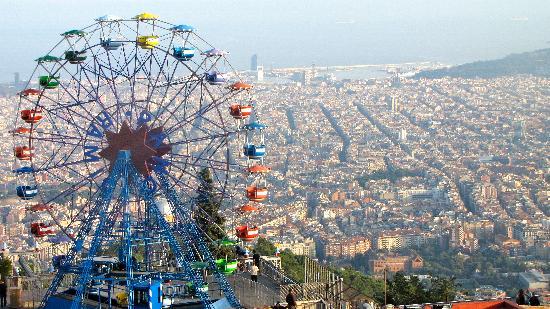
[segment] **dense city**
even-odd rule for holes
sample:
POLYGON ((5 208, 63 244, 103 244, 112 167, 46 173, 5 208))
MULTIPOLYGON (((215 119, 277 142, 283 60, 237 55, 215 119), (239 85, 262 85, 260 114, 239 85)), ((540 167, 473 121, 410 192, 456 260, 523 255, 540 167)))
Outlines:
MULTIPOLYGON (((275 244, 279 250, 307 256, 327 265, 353 266, 379 278, 388 271, 427 276, 445 271, 437 268, 436 257, 445 251, 449 258, 461 257, 462 263, 475 254, 497 252, 506 259, 523 263, 522 271, 483 264, 476 281, 468 277, 457 277, 464 290, 476 291, 476 298, 504 296, 520 284, 543 295, 548 295, 550 247, 550 199, 548 179, 548 79, 524 75, 485 79, 462 79, 458 78, 420 79, 401 77, 398 73, 375 79, 335 79, 333 74, 320 73, 313 67, 291 72, 269 72, 248 76, 262 81, 255 83, 255 96, 260 120, 269 127, 266 137, 272 172, 268 178, 270 197, 259 213, 247 218, 260 228, 260 236, 275 244), (278 79, 289 77, 288 82, 270 82, 276 74, 278 79)), ((1 237, 4 249, 15 251, 37 250, 59 246, 44 239, 36 241, 29 232, 30 213, 27 205, 14 197, 14 177, 11 173, 12 159, 1 162, 3 191, 1 237)), ((5 121, 0 124, 4 139, 3 156, 8 158, 12 147, 10 136, 12 121, 5 121)), ((16 115, 17 95, 0 98, 1 108, 12 115, 16 115)), ((55 206, 53 211, 60 215, 69 211, 70 203, 55 206)), ((235 205, 225 204, 225 216, 231 217, 235 205)), ((49 215, 44 212, 42 220, 47 221, 49 215)))

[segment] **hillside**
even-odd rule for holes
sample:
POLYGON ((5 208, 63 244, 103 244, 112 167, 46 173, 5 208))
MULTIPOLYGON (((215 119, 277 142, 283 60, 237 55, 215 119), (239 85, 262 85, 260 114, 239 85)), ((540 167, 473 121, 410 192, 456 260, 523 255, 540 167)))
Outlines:
POLYGON ((451 77, 474 78, 478 77, 485 78, 490 78, 508 75, 523 74, 530 74, 540 76, 550 76, 550 48, 535 51, 509 55, 501 59, 485 61, 479 61, 456 66, 453 67, 420 72, 415 75, 415 78, 434 78, 451 77))

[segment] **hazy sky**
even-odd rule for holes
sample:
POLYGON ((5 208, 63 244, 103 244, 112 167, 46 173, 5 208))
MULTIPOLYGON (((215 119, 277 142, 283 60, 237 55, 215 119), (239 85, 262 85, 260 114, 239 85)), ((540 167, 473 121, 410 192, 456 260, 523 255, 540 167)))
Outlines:
POLYGON ((93 23, 94 18, 107 14, 130 17, 145 11, 160 15, 161 19, 177 24, 190 24, 198 28, 200 35, 215 46, 231 52, 231 61, 239 70, 248 68, 250 55, 258 53, 260 63, 268 67, 272 62, 275 67, 317 65, 385 63, 425 60, 434 60, 449 63, 461 63, 481 59, 497 58, 510 53, 550 47, 550 0, 458 0, 454 1, 438 0, 270 0, 231 0, 191 1, 177 0, 2 0, 3 20, 0 29, 3 45, 0 54, 0 81, 11 80, 13 72, 19 71, 23 79, 29 75, 35 64, 32 60, 48 51, 60 38, 59 34, 70 29, 81 28, 93 23))

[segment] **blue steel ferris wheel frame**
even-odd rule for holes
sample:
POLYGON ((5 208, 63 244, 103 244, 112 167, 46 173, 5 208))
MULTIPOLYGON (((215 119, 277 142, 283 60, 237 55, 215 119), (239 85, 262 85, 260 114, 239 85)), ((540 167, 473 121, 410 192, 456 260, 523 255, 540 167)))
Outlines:
MULTIPOLYGON (((229 160, 233 150, 229 146, 230 140, 241 131, 240 127, 230 128, 226 110, 229 103, 244 91, 227 88, 228 83, 216 84, 208 82, 207 75, 211 72, 229 72, 231 78, 239 78, 225 57, 226 53, 207 53, 215 49, 197 34, 193 28, 177 26, 159 20, 117 19, 113 21, 100 21, 81 30, 83 35, 70 31, 47 55, 66 50, 74 50, 87 54, 88 58, 78 63, 72 63, 61 56, 54 60, 39 58, 33 77, 41 70, 46 76, 59 77, 60 84, 56 89, 41 88, 38 97, 21 96, 19 110, 31 108, 42 111, 46 124, 31 124, 31 134, 16 137, 27 138, 27 146, 38 154, 30 160, 31 174, 22 178, 22 186, 32 181, 37 187, 42 204, 47 205, 78 195, 84 195, 85 204, 66 217, 60 218, 50 211, 53 222, 65 233, 81 220, 90 207, 101 182, 109 172, 98 153, 105 147, 105 132, 119 130, 125 120, 135 129, 141 126, 162 127, 162 132, 152 143, 160 143, 164 140, 174 148, 166 156, 155 158, 155 164, 167 167, 172 182, 184 193, 196 190, 198 169, 206 167, 214 171, 215 189, 219 195, 227 197, 231 172, 241 172, 246 166, 229 160), (159 44, 150 49, 142 49, 136 38, 143 34, 158 35, 159 44), (175 53, 177 46, 195 50, 195 56, 190 58, 176 58, 175 53), (58 194, 46 194, 44 177, 62 186, 55 188, 58 194), (121 44, 116 50, 105 49, 103 43, 107 38, 121 44)), ((193 194, 187 194, 186 199, 191 199, 193 194)), ((14 147, 22 145, 16 140, 14 147)), ((150 183, 157 183, 149 178, 150 183)))
POLYGON ((93 260, 104 246, 118 237, 123 240, 120 245, 125 267, 125 285, 129 309, 133 306, 134 288, 148 281, 178 279, 193 282, 204 308, 213 306, 208 294, 200 288, 205 282, 200 272, 191 265, 196 262, 205 262, 232 307, 241 308, 225 276, 218 267, 201 231, 192 219, 191 210, 194 200, 194 192, 200 183, 198 172, 205 167, 212 170, 215 194, 222 198, 231 196, 227 188, 232 180, 232 174, 244 171, 250 162, 241 164, 230 158, 241 149, 239 144, 232 150, 230 142, 247 127, 229 127, 230 119, 227 110, 232 100, 253 100, 248 89, 229 87, 228 79, 240 80, 226 58, 227 52, 216 49, 196 34, 193 28, 173 25, 154 18, 136 19, 101 20, 81 30, 72 30, 62 34, 63 38, 45 57, 40 57, 32 77, 40 77, 40 88, 32 95, 21 94, 18 108, 20 112, 31 111, 31 115, 41 114, 41 121, 29 122, 18 118, 14 124, 14 147, 27 147, 25 160, 16 160, 14 169, 21 186, 38 188, 41 205, 62 205, 67 200, 84 199, 67 214, 59 214, 54 207, 45 207, 54 223, 73 243, 42 303, 41 308, 50 308, 63 278, 70 274, 77 276, 73 284, 77 288, 70 308, 80 308, 91 288, 90 283, 99 281, 120 284, 122 280, 110 280, 93 272, 93 260), (149 271, 147 276, 135 274, 131 252, 138 242, 146 248, 152 241, 166 243, 183 270, 181 274, 151 270, 146 255, 144 263, 149 271), (158 207, 158 196, 165 197, 175 221, 170 224, 158 207), (140 209, 137 216, 130 211, 131 204, 140 209), (148 157, 142 155, 141 150, 152 153, 148 157), (105 155, 108 149, 116 160, 105 155), (27 122, 28 130, 18 130, 27 122), (190 50, 201 53, 192 56, 190 50), (138 139, 144 131, 143 140, 138 139), (50 56, 57 53, 62 57, 50 56))

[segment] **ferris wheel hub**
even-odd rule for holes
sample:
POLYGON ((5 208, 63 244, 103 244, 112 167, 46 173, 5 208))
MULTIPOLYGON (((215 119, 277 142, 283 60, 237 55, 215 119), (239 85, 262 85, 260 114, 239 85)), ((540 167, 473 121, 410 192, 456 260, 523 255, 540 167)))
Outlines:
POLYGON ((112 167, 116 161, 118 156, 121 151, 127 151, 132 153, 131 159, 133 164, 140 173, 146 176, 150 175, 153 168, 155 157, 161 157, 171 151, 171 146, 167 144, 163 143, 164 135, 161 128, 148 129, 148 126, 144 125, 135 130, 131 128, 125 120, 121 126, 119 132, 106 131, 105 134, 108 146, 98 153, 99 156, 109 161, 110 167, 112 167))

